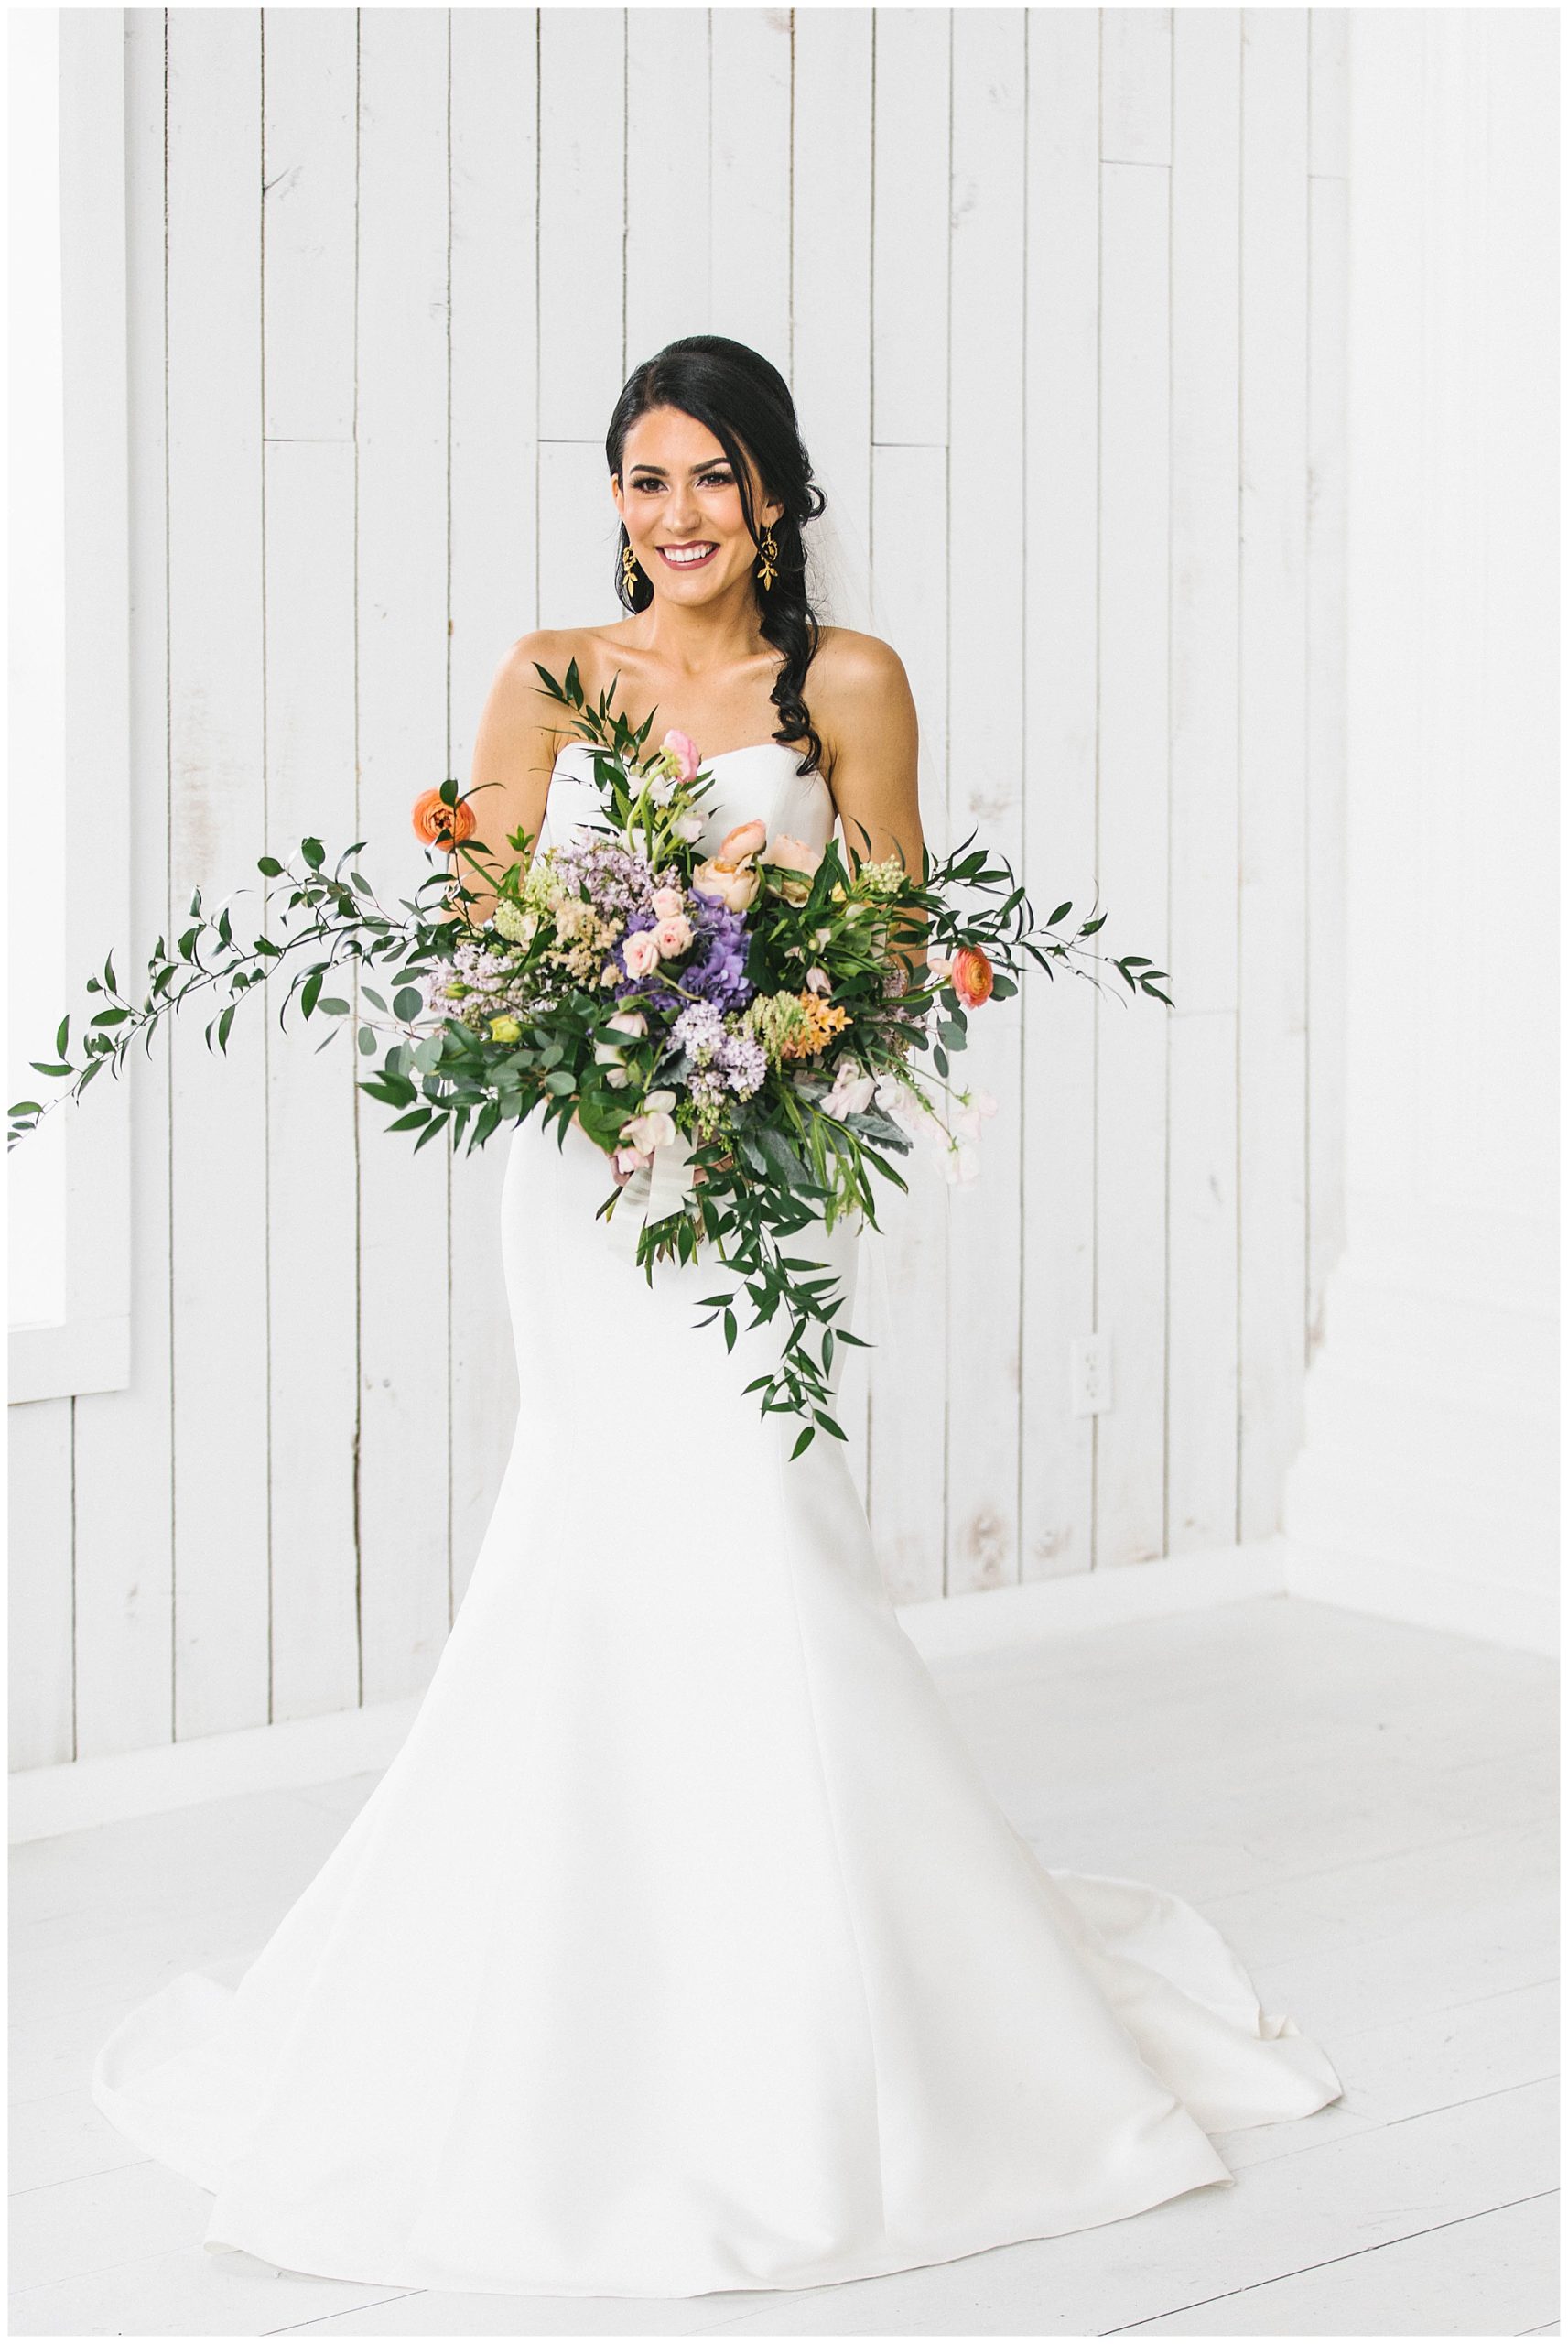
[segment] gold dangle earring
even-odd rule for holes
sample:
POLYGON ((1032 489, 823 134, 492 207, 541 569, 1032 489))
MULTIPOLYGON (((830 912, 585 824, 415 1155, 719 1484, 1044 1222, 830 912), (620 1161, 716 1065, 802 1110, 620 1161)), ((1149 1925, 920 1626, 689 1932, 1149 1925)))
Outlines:
POLYGON ((626 600, 631 602, 634 595, 639 580, 638 565, 629 540, 622 548, 622 561, 623 589, 626 600))
POLYGON ((765 526, 761 544, 761 557, 758 568, 759 581, 764 591, 770 590, 777 572, 778 550, 771 524, 765 526))

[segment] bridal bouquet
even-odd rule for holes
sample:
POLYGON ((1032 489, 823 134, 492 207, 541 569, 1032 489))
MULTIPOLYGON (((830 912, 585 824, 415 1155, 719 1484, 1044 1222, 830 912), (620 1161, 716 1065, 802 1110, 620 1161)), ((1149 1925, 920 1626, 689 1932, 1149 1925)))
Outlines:
MULTIPOLYGON (((951 1179, 973 1177, 979 1123, 993 1103, 953 1081, 971 1012, 1011 994, 1025 964, 1098 977, 1099 913, 1066 931, 1070 902, 1040 923, 1008 863, 970 841, 921 868, 768 834, 761 821, 742 822, 705 855, 703 800, 714 785, 692 741, 676 731, 650 748, 651 718, 633 729, 605 694, 587 697, 574 663, 562 679, 537 672, 591 754, 603 824, 536 853, 520 830, 504 866, 476 846, 473 808, 450 778, 416 801, 414 825, 439 860, 412 898, 384 908, 356 864, 362 841, 328 863, 323 842, 307 838, 288 864, 264 856, 267 931, 241 942, 231 900, 211 911, 198 894, 172 953, 159 939, 139 1006, 120 992, 110 959, 86 989, 101 998, 72 1058, 67 1017, 50 1060, 33 1063, 76 1095, 177 1007, 206 995, 209 1046, 223 1049, 243 995, 290 970, 280 1009, 357 1026, 360 1052, 380 1060, 360 1087, 395 1112, 388 1129, 471 1149, 536 1112, 561 1132, 575 1121, 605 1155, 610 1239, 651 1277, 660 1258, 712 1259, 721 1287, 700 1303, 733 1348, 742 1289, 755 1326, 783 1318, 777 1366, 746 1387, 800 1422, 795 1456, 821 1431, 844 1438, 827 1404, 835 1344, 860 1340, 834 1324, 843 1298, 825 1267, 787 1250, 808 1224, 858 1211, 874 1227, 879 1183, 907 1186, 892 1159, 926 1144, 951 1179), (357 979, 356 1000, 326 990, 336 971, 357 979), (464 865, 494 899, 481 920, 464 865)), ((1132 992, 1165 1001, 1162 972, 1131 953, 1108 961, 1132 992)), ((10 1109, 13 1145, 47 1110, 26 1100, 10 1109)))

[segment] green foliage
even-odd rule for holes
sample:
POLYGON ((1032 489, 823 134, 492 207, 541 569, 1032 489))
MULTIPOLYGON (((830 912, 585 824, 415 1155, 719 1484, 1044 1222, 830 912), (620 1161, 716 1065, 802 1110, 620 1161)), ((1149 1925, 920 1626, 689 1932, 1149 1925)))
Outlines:
MULTIPOLYGON (((455 940, 476 934, 464 863, 499 897, 517 903, 531 841, 519 831, 507 866, 475 845, 441 857, 412 895, 385 907, 358 866, 359 841, 329 863, 323 841, 305 837, 287 859, 260 856, 259 921, 245 942, 232 902, 209 914, 198 891, 172 950, 158 938, 139 1002, 120 990, 110 957, 85 987, 97 1003, 72 1048, 69 1015, 35 1071, 63 1087, 47 1102, 25 1099, 10 1107, 11 1145, 109 1067, 118 1076, 137 1042, 146 1050, 174 1012, 204 1007, 206 1047, 226 1053, 238 1008, 251 993, 270 991, 281 1025, 326 1021, 325 1043, 349 1029, 367 1067, 357 1087, 393 1113, 388 1131, 469 1154, 535 1114, 563 1140, 573 1119, 608 1156, 650 1092, 671 1080, 675 1066, 656 1031, 640 1039, 610 1033, 605 999, 585 989, 568 993, 508 1043, 427 1004, 450 964, 455 940)), ((1116 971, 1130 993, 1169 1004, 1166 972, 1130 952, 1105 963, 1090 944, 1106 917, 1096 908, 1072 930, 1070 900, 1040 923, 1008 862, 968 839, 944 858, 923 853, 920 874, 871 862, 865 833, 828 849, 809 876, 766 867, 752 910, 748 973, 761 994, 798 996, 815 965, 826 959, 855 1065, 924 1099, 926 1056, 940 1084, 968 1044, 969 1017, 951 983, 921 965, 925 951, 983 950, 993 969, 992 1003, 1010 1001, 1026 967, 1100 980, 1101 965, 1116 971)), ((762 1090, 726 1106, 720 1129, 695 1133, 694 1192, 683 1210, 639 1231, 635 1259, 651 1279, 659 1260, 713 1259, 720 1286, 699 1305, 733 1351, 743 1295, 751 1326, 781 1329, 774 1368, 748 1384, 764 1411, 797 1417, 796 1457, 820 1434, 845 1438, 830 1410, 835 1349, 860 1340, 836 1323, 844 1299, 822 1265, 787 1249, 804 1232, 855 1214, 875 1228, 879 1188, 907 1186, 892 1157, 910 1155, 910 1132, 879 1102, 836 1112, 830 1069, 809 1059, 772 1065, 762 1090)), ((677 787, 648 743, 653 718, 633 728, 614 706, 615 685, 589 699, 574 661, 559 680, 540 666, 540 689, 568 711, 572 732, 589 745, 607 820, 658 868, 690 873, 695 855, 676 827, 714 785, 711 774, 677 787)), ((461 793, 449 778, 439 796, 455 808, 461 793)))

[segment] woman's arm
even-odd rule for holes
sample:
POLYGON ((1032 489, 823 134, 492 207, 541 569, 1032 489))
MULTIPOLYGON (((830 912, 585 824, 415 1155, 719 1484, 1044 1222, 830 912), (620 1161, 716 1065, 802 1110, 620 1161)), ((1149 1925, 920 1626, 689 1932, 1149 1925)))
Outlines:
POLYGON ((827 632, 808 672, 806 695, 825 751, 827 777, 851 862, 901 857, 917 882, 924 852, 918 798, 918 726, 913 697, 902 661, 890 646, 870 635, 835 628, 827 632))
MULTIPOLYGON (((903 664, 891 646, 875 637, 835 628, 827 637, 808 672, 807 697, 828 762, 828 777, 849 862, 901 860, 917 884, 921 877, 924 845, 918 798, 918 723, 903 664)), ((925 917, 902 922, 892 947, 917 980, 925 957, 925 917)))
POLYGON ((476 732, 468 800, 477 829, 454 860, 455 872, 474 899, 467 907, 470 919, 482 922, 494 906, 495 891, 483 875, 491 866, 470 860, 469 850, 484 850, 494 859, 495 874, 519 858, 507 841, 518 830, 527 832, 532 853, 544 819, 551 771, 561 743, 568 736, 557 705, 541 689, 535 660, 559 677, 575 652, 576 639, 565 632, 543 630, 526 635, 510 647, 496 669, 476 732))

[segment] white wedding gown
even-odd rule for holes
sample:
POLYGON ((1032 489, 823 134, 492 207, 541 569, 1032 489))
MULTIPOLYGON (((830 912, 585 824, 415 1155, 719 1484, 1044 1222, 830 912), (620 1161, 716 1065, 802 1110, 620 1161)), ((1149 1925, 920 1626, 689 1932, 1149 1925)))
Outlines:
MULTIPOLYGON (((1111 2221, 1230 2176, 1208 2133, 1308 2114, 1341 2093, 1329 2059, 1285 2017, 1265 2015, 1237 1958, 1191 1905, 1139 1883, 1045 1869, 1000 1811, 889 1603, 841 1448, 824 1437, 791 1463, 795 1425, 741 1391, 768 1353, 749 1331, 731 1355, 693 1307, 715 1284, 712 1264, 643 1276, 614 1251, 595 1211, 610 1189, 604 1160, 575 1127, 564 1145, 529 1123, 510 1140, 502 1232, 522 1393, 514 1449, 467 1596, 407 1741, 339 1845, 233 1990, 190 1973, 135 2010, 102 2048, 92 2083, 98 2107, 140 2148, 216 2194, 207 2240, 303 2273, 413 2287, 570 2295, 676 2296, 846 2281, 1111 2221)), ((747 816, 819 844, 833 819, 826 786, 773 743, 721 756, 711 837, 747 816)), ((551 831, 594 810, 585 754, 568 750, 551 786, 551 831)), ((852 1281, 856 1238, 844 1225, 813 1249, 852 1281)))

